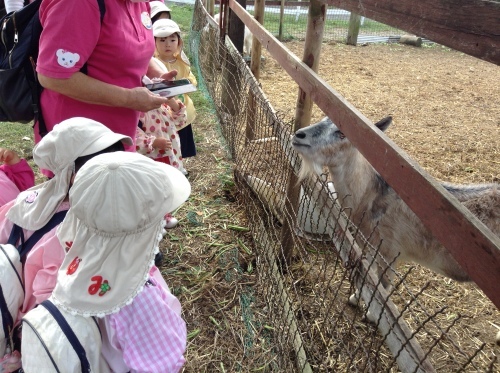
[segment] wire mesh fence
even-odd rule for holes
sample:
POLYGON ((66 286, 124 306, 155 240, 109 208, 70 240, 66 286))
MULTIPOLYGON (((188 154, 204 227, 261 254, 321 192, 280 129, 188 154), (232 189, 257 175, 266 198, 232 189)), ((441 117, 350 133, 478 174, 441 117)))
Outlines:
POLYGON ((221 39, 217 28, 208 23, 205 9, 199 0, 195 6, 189 46, 193 64, 199 70, 200 86, 211 97, 219 119, 222 133, 234 163, 235 180, 248 217, 258 259, 259 284, 255 295, 264 300, 265 325, 255 328, 266 354, 268 371, 332 372, 337 371, 376 372, 430 372, 469 371, 494 372, 498 367, 493 346, 467 335, 466 324, 471 315, 448 309, 444 301, 435 301, 442 288, 426 280, 416 284, 407 279, 413 275, 413 266, 398 272, 379 253, 382 243, 373 244, 350 219, 350 211, 342 207, 327 174, 301 182, 296 211, 290 211, 285 204, 293 203, 287 190, 291 175, 297 174, 301 162, 291 146, 292 118, 287 114, 274 112, 271 99, 262 90, 244 60, 228 39, 221 39), (285 239, 293 241, 293 256, 288 256, 283 250, 283 223, 295 228, 285 239), (391 278, 389 287, 381 284, 391 278))
MULTIPOLYGON (((282 5, 275 1, 267 2, 266 1, 263 24, 267 30, 280 40, 284 41, 297 40, 304 40, 306 33, 308 14, 309 2, 300 3, 296 1, 284 1, 282 5)), ((358 43, 387 42, 397 41, 404 32, 395 28, 361 16, 359 23, 358 43)), ((345 10, 331 6, 327 6, 325 23, 324 28, 324 41, 329 42, 346 42, 347 39, 351 13, 345 10)), ((253 15, 254 13, 254 7, 253 2, 247 2, 246 10, 253 15)), ((216 5, 215 13, 219 12, 220 8, 216 5)))

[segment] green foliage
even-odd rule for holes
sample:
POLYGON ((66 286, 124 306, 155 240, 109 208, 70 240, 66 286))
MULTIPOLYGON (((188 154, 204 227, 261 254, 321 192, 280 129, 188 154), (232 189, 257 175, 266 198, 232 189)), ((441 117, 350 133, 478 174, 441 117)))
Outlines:
POLYGON ((168 5, 171 10, 171 16, 174 21, 178 24, 181 30, 183 38, 186 38, 188 35, 193 15, 193 11, 194 9, 192 5, 178 5, 170 4, 168 5))

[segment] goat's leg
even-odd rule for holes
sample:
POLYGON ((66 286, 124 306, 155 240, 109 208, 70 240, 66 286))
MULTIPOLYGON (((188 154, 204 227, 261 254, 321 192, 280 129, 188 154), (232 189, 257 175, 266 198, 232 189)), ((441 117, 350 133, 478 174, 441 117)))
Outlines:
MULTIPOLYGON (((392 289, 393 283, 394 272, 390 266, 384 261, 383 265, 376 260, 373 264, 376 266, 375 270, 380 283, 385 290, 389 293, 392 289)), ((348 304, 349 304, 357 308, 360 304, 361 298, 361 289, 357 289, 354 294, 349 297, 348 304)), ((378 321, 378 315, 376 315, 368 309, 365 316, 368 321, 374 324, 378 321)))

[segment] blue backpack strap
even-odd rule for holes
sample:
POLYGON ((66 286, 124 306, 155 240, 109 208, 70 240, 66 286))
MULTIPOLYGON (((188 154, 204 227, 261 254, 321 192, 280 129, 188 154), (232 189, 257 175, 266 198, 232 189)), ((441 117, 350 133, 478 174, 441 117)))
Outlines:
POLYGON ((59 325, 61 329, 64 333, 71 344, 74 350, 77 354, 80 360, 81 364, 81 369, 82 373, 87 372, 91 372, 91 368, 84 349, 77 337, 64 317, 53 303, 50 302, 50 300, 45 300, 40 304, 47 309, 52 316, 59 325))
MULTIPOLYGON (((66 216, 67 210, 63 210, 65 211, 60 211, 53 215, 53 216, 46 225, 33 233, 29 238, 29 239, 19 245, 18 248, 21 260, 45 234, 51 230, 63 221, 65 216, 66 216)), ((13 231, 14 231, 16 226, 14 226, 13 231)))

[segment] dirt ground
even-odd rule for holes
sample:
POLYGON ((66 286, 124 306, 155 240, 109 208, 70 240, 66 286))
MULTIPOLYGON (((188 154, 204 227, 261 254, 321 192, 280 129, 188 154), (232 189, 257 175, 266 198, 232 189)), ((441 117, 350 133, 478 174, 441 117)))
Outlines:
MULTIPOLYGON (((455 183, 500 182, 500 69, 496 66, 439 46, 418 48, 396 44, 352 47, 340 44, 323 45, 319 75, 373 122, 392 114, 394 121, 386 134, 436 179, 455 183)), ((249 288, 256 285, 258 276, 251 236, 245 228, 247 223, 232 180, 231 162, 224 149, 212 113, 200 113, 194 127, 199 155, 187 162, 193 189, 191 198, 176 214, 180 221, 179 227, 169 231, 163 250, 167 255, 162 271, 167 281, 182 303, 189 334, 184 372, 223 372, 265 370, 265 364, 252 358, 252 351, 244 344, 251 332, 242 317, 250 309, 245 306, 249 288)), ((494 347, 493 337, 500 325, 500 313, 475 285, 454 283, 420 268, 411 275, 417 290, 423 281, 431 281, 434 292, 429 291, 430 308, 437 298, 456 312, 469 315, 464 322, 463 341, 473 340, 475 346, 485 342, 498 355, 498 347, 494 347)), ((275 109, 293 117, 298 87, 264 49, 263 54, 266 59, 261 71, 261 83, 265 92, 275 109)), ((266 305, 254 298, 251 308, 255 314, 265 314, 266 305)), ((285 46, 301 58, 302 42, 290 42, 285 46)), ((319 120, 324 114, 315 106, 312 120, 319 120)))
MULTIPOLYGON (((450 182, 467 183, 500 181, 500 70, 498 66, 437 45, 421 48, 397 44, 384 45, 378 44, 354 47, 340 44, 322 46, 318 75, 374 123, 388 115, 393 116, 393 123, 386 134, 436 179, 450 182)), ((286 112, 295 107, 298 87, 288 75, 284 76, 282 68, 264 51, 266 61, 261 73, 261 84, 276 110, 286 112)), ((294 42, 285 44, 297 56, 302 57, 302 43, 294 42)), ((313 121, 320 120, 324 115, 316 106, 313 112, 313 121)))

